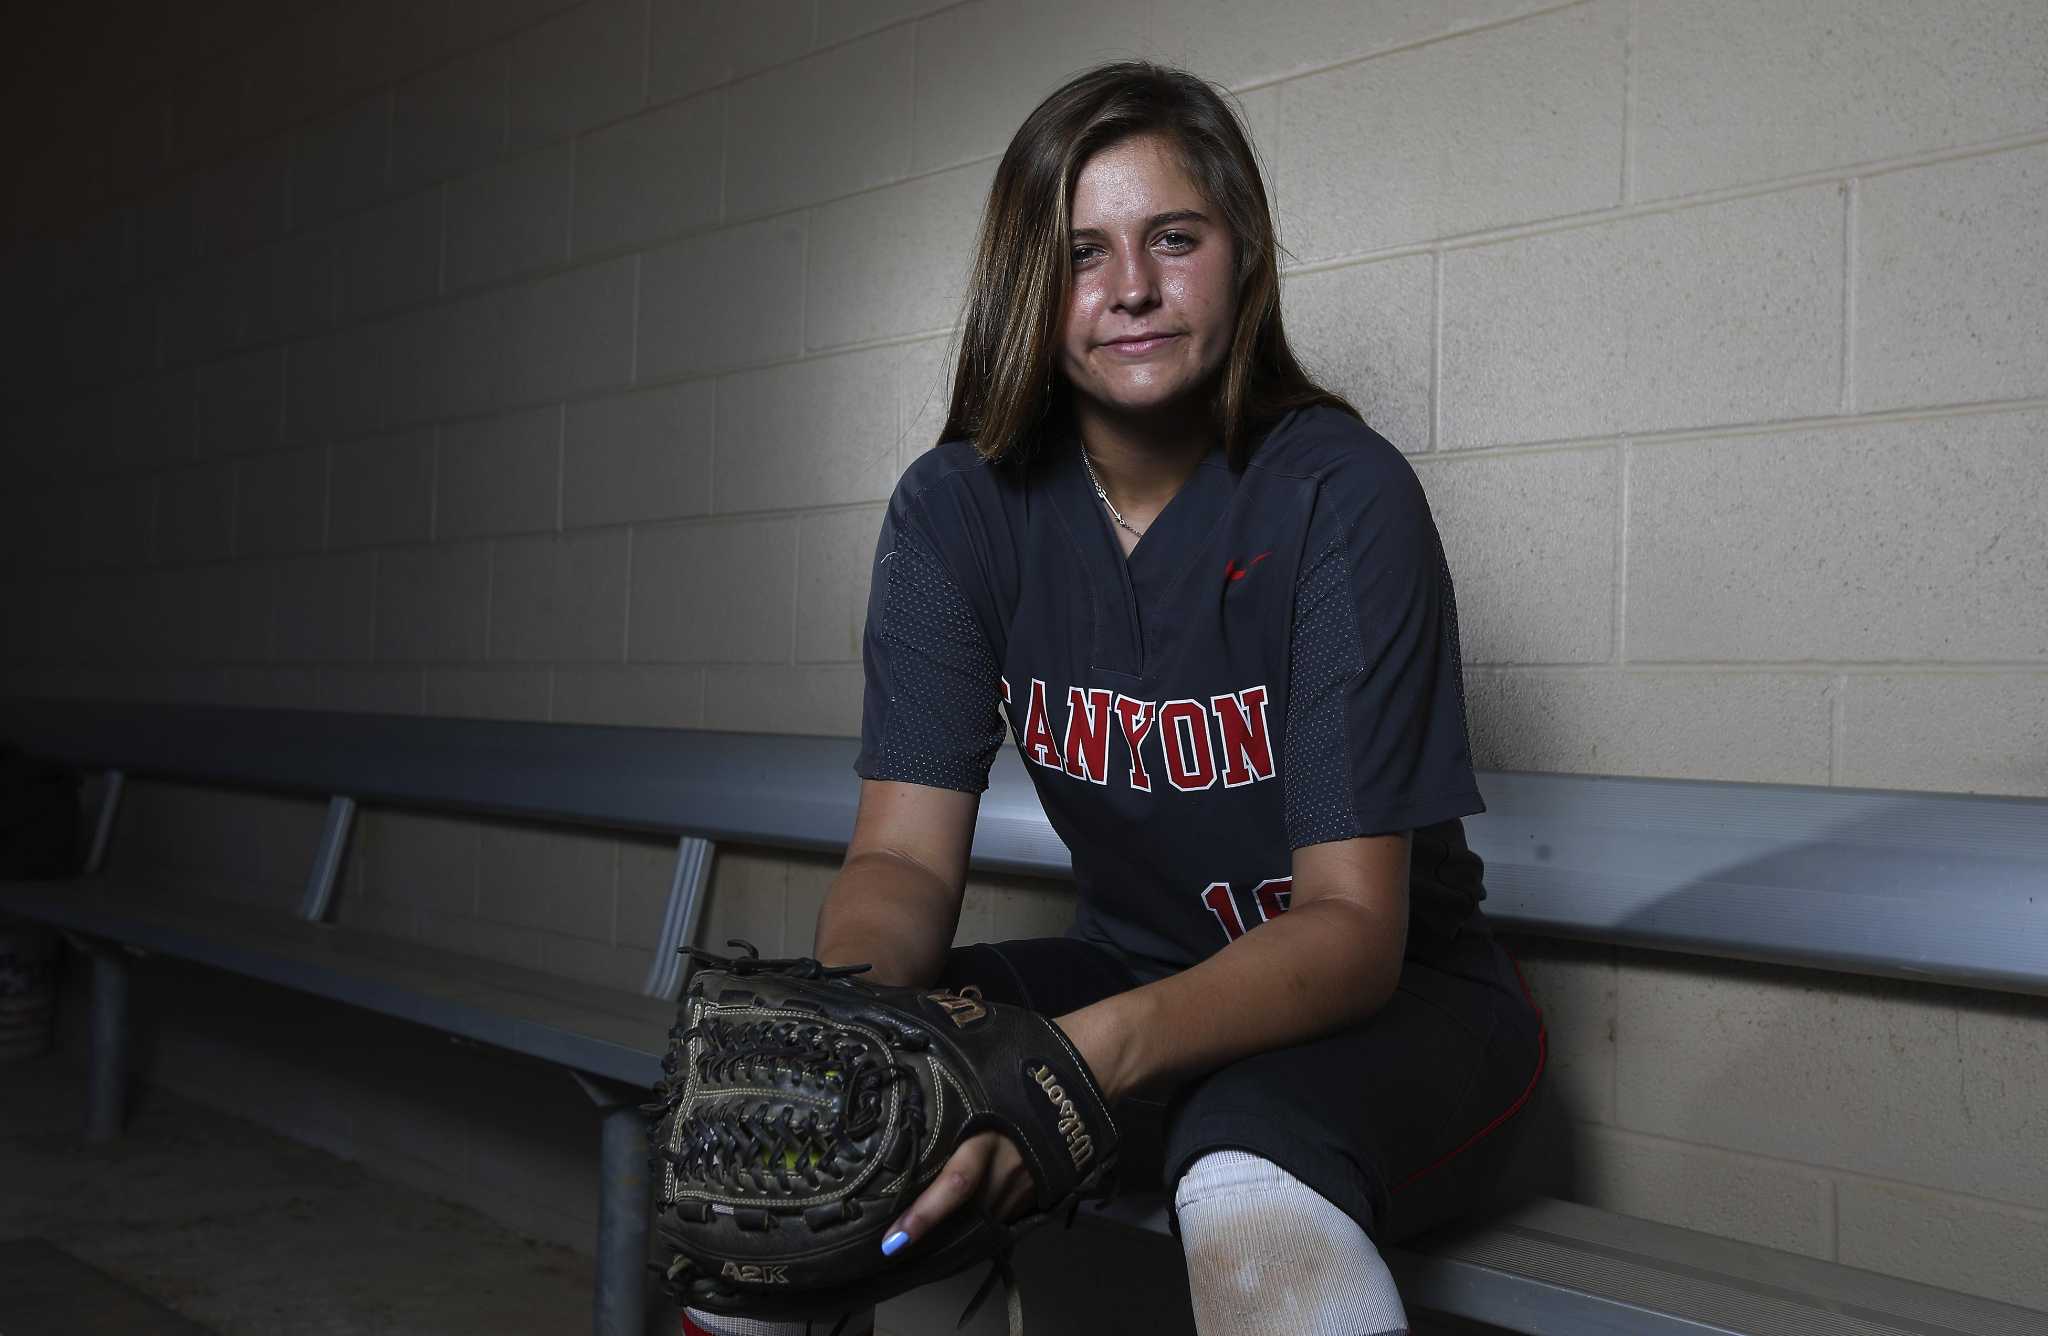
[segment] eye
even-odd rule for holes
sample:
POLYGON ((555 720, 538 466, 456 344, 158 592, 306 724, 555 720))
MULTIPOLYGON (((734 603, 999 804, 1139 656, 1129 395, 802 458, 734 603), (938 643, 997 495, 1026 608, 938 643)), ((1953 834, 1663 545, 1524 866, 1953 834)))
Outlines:
POLYGON ((1160 242, 1172 245, 1177 249, 1184 249, 1195 244, 1195 238, 1190 234, 1179 231, 1170 231, 1161 235, 1160 242))
POLYGON ((1087 257, 1085 253, 1099 249, 1086 243, 1075 246, 1071 256, 1075 263, 1080 263, 1087 257))

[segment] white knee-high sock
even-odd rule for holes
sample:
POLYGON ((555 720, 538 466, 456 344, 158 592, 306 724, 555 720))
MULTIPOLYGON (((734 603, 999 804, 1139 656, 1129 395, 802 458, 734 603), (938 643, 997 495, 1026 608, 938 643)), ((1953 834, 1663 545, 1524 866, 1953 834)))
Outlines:
POLYGON ((1373 1243, 1353 1219, 1287 1171, 1260 1156, 1241 1151, 1213 1151, 1198 1158, 1176 1186, 1176 1207, 1188 1270, 1195 1321, 1200 1336, 1259 1336, 1282 1331, 1299 1336, 1386 1336, 1408 1332, 1406 1313, 1392 1277, 1373 1243))
MULTIPOLYGON (((811 1322, 769 1321, 711 1314, 694 1309, 685 1309, 681 1336, 827 1336, 837 1319, 815 1319, 811 1322)), ((870 1308, 850 1316, 840 1336, 873 1336, 874 1310, 870 1308)))

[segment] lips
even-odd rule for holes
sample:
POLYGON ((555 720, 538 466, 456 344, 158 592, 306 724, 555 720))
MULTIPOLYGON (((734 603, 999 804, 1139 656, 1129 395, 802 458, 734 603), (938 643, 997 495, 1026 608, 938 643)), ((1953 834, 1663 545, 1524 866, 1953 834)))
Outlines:
POLYGON ((1101 346, 1117 353, 1134 355, 1148 352, 1166 344, 1179 335, 1170 333, 1160 333, 1140 338, 1113 340, 1101 346))

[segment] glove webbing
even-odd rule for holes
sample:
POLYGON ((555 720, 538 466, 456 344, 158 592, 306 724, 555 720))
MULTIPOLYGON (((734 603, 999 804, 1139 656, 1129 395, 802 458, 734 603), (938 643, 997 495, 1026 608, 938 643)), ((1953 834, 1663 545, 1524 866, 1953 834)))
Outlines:
MULTIPOLYGON (((769 1190, 768 1177, 783 1194, 793 1191, 792 1173, 813 1191, 821 1187, 823 1176, 841 1182, 869 1156, 859 1143, 872 1133, 883 1115, 886 1089, 904 1075, 892 1064, 881 1064, 860 1040, 826 1025, 784 1020, 735 1023, 712 1019, 688 1030, 670 1033, 685 1045, 699 1038, 698 1079, 730 1084, 737 1076, 760 1077, 766 1070, 793 1078, 798 1086, 840 1092, 841 1115, 835 1120, 814 1109, 797 1114, 781 1101, 730 1099, 680 1118, 678 1150, 661 1149, 661 1154, 692 1182, 717 1184, 730 1190, 769 1190)), ((680 1103, 686 1082, 674 1080, 673 1060, 663 1059, 671 1078, 662 1100, 644 1108, 659 1117, 680 1103)), ((925 1110, 917 1103, 904 1109, 914 1136, 921 1134, 925 1110)))

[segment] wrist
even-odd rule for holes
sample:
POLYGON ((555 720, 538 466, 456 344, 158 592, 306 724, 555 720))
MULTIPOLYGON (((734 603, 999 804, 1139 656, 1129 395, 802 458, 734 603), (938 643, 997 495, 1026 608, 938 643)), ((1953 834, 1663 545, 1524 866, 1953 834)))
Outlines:
POLYGON ((1136 1092, 1151 1077, 1145 1063, 1141 1040, 1147 1029, 1141 1019, 1149 1004, 1140 989, 1107 998, 1056 1018, 1058 1025, 1081 1054, 1108 1103, 1136 1092))

